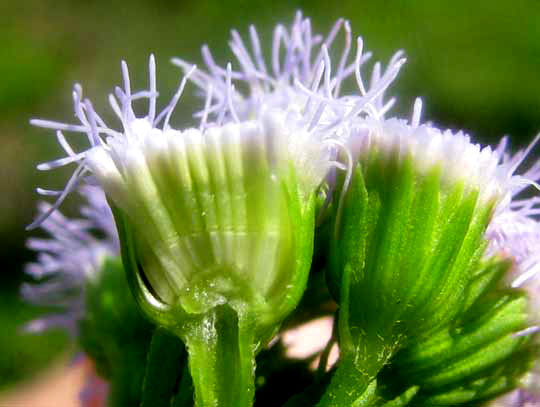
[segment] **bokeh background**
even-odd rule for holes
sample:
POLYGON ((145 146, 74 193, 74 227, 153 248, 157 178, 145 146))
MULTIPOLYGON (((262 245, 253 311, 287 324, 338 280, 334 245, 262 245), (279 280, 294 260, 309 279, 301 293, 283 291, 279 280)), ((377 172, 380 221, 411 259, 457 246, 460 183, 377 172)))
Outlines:
MULTIPOLYGON (((60 153, 52 132, 30 127, 28 120, 34 116, 72 122, 71 87, 79 80, 101 114, 109 111, 106 96, 120 80, 120 60, 125 59, 130 66, 135 87, 145 87, 148 55, 155 52, 158 65, 158 87, 165 100, 175 91, 181 71, 168 62, 175 55, 200 64, 200 46, 208 42, 218 62, 225 63, 233 57, 227 46, 230 28, 236 28, 244 35, 252 22, 257 26, 267 53, 270 49, 272 27, 278 22, 289 24, 298 8, 311 18, 316 31, 326 33, 338 17, 349 18, 355 35, 362 35, 367 49, 373 51, 375 60, 386 62, 397 48, 406 50, 408 61, 391 93, 398 95, 398 104, 393 113, 409 115, 415 96, 423 96, 424 118, 451 129, 467 129, 474 139, 482 143, 495 143, 502 135, 511 134, 513 148, 524 146, 540 129, 540 2, 533 0, 498 1, 492 0, 455 0, 448 2, 428 0, 266 1, 240 0, 213 2, 201 0, 178 1, 108 0, 76 1, 58 0, 0 0, 0 266, 0 393, 38 373, 70 348, 68 339, 60 332, 50 332, 44 335, 20 335, 20 325, 42 311, 22 304, 18 297, 18 287, 24 279, 22 268, 34 255, 23 247, 28 234, 23 228, 33 219, 38 198, 34 187, 62 188, 69 174, 66 170, 40 174, 35 168, 36 163, 57 157, 60 153)), ((177 112, 175 123, 191 123, 190 114, 196 102, 195 98, 185 97, 177 112)), ((72 214, 78 202, 73 196, 62 208, 72 214)))

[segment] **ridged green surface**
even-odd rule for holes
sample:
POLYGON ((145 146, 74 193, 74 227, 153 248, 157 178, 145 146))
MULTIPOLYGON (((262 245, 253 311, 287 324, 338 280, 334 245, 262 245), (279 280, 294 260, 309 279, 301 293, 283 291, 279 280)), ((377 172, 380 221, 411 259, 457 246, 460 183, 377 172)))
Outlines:
POLYGON ((450 183, 442 177, 438 165, 421 171, 406 152, 379 150, 376 146, 361 154, 343 204, 343 211, 333 239, 328 272, 329 285, 340 305, 339 326, 341 356, 337 370, 319 406, 336 406, 347 405, 362 396, 367 387, 397 351, 411 343, 429 337, 437 330, 453 321, 464 305, 467 287, 484 247, 484 233, 492 213, 492 203, 479 201, 477 187, 469 187, 465 179, 450 183))

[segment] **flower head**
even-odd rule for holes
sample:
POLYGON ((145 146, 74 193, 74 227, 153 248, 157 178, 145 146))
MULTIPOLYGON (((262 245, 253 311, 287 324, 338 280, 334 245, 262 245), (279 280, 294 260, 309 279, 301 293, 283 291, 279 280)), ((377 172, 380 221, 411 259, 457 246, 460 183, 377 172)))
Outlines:
MULTIPOLYGON (((77 332, 77 324, 84 315, 85 305, 85 287, 88 282, 97 279, 106 257, 119 255, 119 243, 112 215, 102 191, 95 187, 85 186, 78 189, 87 203, 81 207, 82 219, 69 219, 57 211, 53 213, 41 224, 41 228, 48 234, 49 238, 29 238, 26 245, 38 253, 37 261, 26 266, 24 271, 39 283, 27 283, 22 286, 22 295, 25 300, 36 305, 59 308, 61 312, 33 320, 25 326, 26 331, 37 332, 53 327, 62 327, 73 333, 77 332), (95 236, 96 231, 100 237, 95 236)), ((41 213, 46 213, 50 208, 49 204, 41 203, 39 207, 41 213)))
MULTIPOLYGON (((531 294, 537 294, 538 290, 540 267, 540 225, 538 221, 540 198, 536 196, 526 196, 530 187, 540 188, 537 182, 540 180, 540 161, 536 162, 522 174, 516 175, 515 173, 529 156, 532 149, 540 138, 540 134, 526 149, 511 155, 506 152, 507 138, 503 139, 496 151, 500 162, 500 166, 510 182, 506 190, 506 195, 497 208, 485 236, 489 240, 486 256, 499 255, 506 257, 511 257, 515 263, 512 274, 515 278, 511 283, 512 287, 524 287, 531 290, 531 294)), ((534 301, 536 295, 531 295, 534 301)))
MULTIPOLYGON (((214 61, 207 47, 203 47, 203 55, 210 73, 199 71, 194 65, 175 59, 186 71, 178 90, 166 108, 156 114, 157 95, 154 57, 149 58, 149 89, 132 93, 127 65, 122 63, 124 86, 109 97, 110 104, 123 125, 121 131, 110 129, 95 111, 89 100, 83 100, 81 87, 76 85, 73 92, 74 110, 81 124, 71 125, 42 120, 32 120, 32 124, 57 130, 57 136, 68 157, 39 165, 40 170, 78 162, 72 178, 53 206, 30 226, 36 226, 57 207, 77 182, 88 175, 97 181, 114 204, 126 216, 140 238, 134 244, 144 256, 140 261, 155 295, 164 303, 172 303, 177 291, 189 286, 188 282, 200 275, 202 269, 208 270, 228 264, 241 271, 253 261, 229 253, 232 247, 245 247, 247 237, 254 233, 264 233, 264 248, 275 247, 269 252, 252 251, 254 256, 278 259, 285 247, 283 237, 272 237, 284 223, 284 206, 289 198, 283 194, 283 183, 288 184, 289 194, 298 194, 301 209, 332 167, 347 168, 334 160, 341 145, 341 124, 364 114, 380 118, 393 105, 393 100, 383 104, 383 93, 396 76, 404 60, 398 52, 383 75, 379 63, 374 66, 370 88, 365 89, 359 69, 369 56, 362 51, 362 40, 358 37, 356 58, 350 63, 351 32, 348 22, 340 19, 325 38, 312 34, 310 21, 298 13, 290 29, 278 24, 274 32, 271 74, 263 58, 256 30, 250 26, 251 56, 237 31, 233 31, 231 46, 240 66, 240 71, 233 71, 231 63, 222 69, 214 61), (205 102, 198 129, 176 130, 170 127, 169 121, 189 79, 203 91, 205 102), (86 132, 90 145, 88 150, 76 154, 63 136, 62 131, 86 132), (345 46, 336 66, 332 66, 328 50, 342 28, 345 34, 345 46), (342 81, 354 74, 361 92, 360 96, 340 96, 342 81), (131 104, 140 98, 148 100, 148 114, 137 118, 131 104), (233 82, 247 83, 247 95, 237 91, 233 82), (269 219, 265 225, 255 221, 256 217, 269 219)), ((257 290, 264 292, 271 289, 273 279, 265 277, 257 290)))
MULTIPOLYGON (((470 284, 487 259, 505 249, 504 258, 515 258, 518 268, 533 269, 538 260, 533 248, 538 245, 536 221, 526 217, 536 214, 537 197, 520 202, 515 196, 529 186, 537 186, 538 163, 520 175, 517 170, 536 141, 526 150, 509 159, 504 153, 504 143, 496 149, 475 144, 462 132, 443 131, 430 124, 420 124, 421 102, 417 99, 411 122, 394 118, 386 119, 373 116, 356 116, 341 124, 345 154, 341 155, 350 168, 342 183, 340 196, 334 204, 334 233, 328 271, 329 287, 340 303, 340 330, 342 362, 323 402, 351 402, 361 394, 352 395, 338 384, 346 377, 359 376, 357 388, 363 389, 397 350, 422 342, 453 322, 467 305, 470 284), (522 234, 527 230, 528 240, 511 243, 512 228, 518 228, 522 234), (505 218, 520 218, 520 226, 513 222, 507 229, 505 218)), ((537 331, 536 325, 521 331, 524 327, 521 320, 517 332, 513 331, 507 335, 525 335, 537 331)))

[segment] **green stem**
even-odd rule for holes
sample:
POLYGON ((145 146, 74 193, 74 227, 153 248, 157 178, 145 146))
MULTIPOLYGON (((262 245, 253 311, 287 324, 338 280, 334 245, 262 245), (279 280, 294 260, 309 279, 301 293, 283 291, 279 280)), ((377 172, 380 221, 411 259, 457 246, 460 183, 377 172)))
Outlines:
POLYGON ((350 324, 350 313, 355 310, 351 306, 351 267, 346 266, 343 270, 342 276, 340 298, 340 305, 337 323, 341 356, 336 370, 330 382, 317 407, 338 407, 343 406, 364 407, 372 405, 376 400, 375 393, 377 385, 375 380, 379 372, 399 347, 399 340, 393 336, 391 327, 377 327, 369 331, 350 324))
POLYGON ((372 338, 364 336, 359 344, 356 345, 354 351, 344 352, 336 370, 325 393, 317 406, 322 407, 352 406, 356 407, 372 405, 374 398, 376 386, 375 380, 378 373, 387 362, 395 351, 397 344, 392 344, 383 340, 383 337, 376 336, 372 338))
POLYGON ((228 306, 218 306, 183 328, 182 336, 187 346, 189 357, 189 365, 194 387, 196 407, 252 407, 254 394, 254 330, 250 323, 250 318, 244 315, 240 316, 228 306))

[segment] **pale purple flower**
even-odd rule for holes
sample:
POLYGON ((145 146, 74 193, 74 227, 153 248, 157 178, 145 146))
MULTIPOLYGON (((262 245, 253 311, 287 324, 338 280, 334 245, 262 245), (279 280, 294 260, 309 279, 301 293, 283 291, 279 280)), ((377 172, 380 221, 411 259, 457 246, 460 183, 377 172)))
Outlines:
MULTIPOLYGON (((298 11, 290 27, 280 24, 274 28, 273 33, 270 62, 264 59, 258 32, 253 25, 249 27, 249 41, 245 42, 237 31, 233 29, 229 44, 239 66, 239 70, 233 70, 231 62, 225 68, 216 63, 207 45, 202 46, 202 56, 208 72, 199 70, 190 75, 190 80, 196 84, 207 98, 205 109, 195 115, 202 117, 203 127, 209 115, 213 115, 218 123, 229 118, 224 115, 223 104, 235 104, 230 114, 241 120, 252 117, 261 109, 278 108, 301 114, 312 127, 317 125, 320 131, 332 132, 344 119, 363 114, 381 117, 394 105, 395 99, 384 101, 384 93, 397 76, 405 61, 402 51, 397 51, 383 73, 379 61, 374 65, 369 86, 364 85, 360 67, 371 58, 371 52, 363 53, 363 41, 361 37, 356 37, 356 56, 352 58, 353 38, 349 21, 339 18, 326 36, 313 33, 310 18, 304 18, 298 11), (352 96, 341 96, 344 81, 350 77, 355 78, 360 94, 352 96), (344 39, 341 54, 333 63, 328 53, 342 34, 344 39), (244 90, 237 89, 231 81, 241 83, 244 90)), ((180 58, 173 58, 172 62, 189 73, 194 65, 180 58)))
POLYGON ((491 222, 486 235, 489 242, 488 255, 498 254, 511 257, 515 262, 513 270, 513 280, 510 284, 514 287, 521 287, 531 290, 533 300, 538 300, 540 280, 540 225, 538 221, 540 213, 540 196, 530 196, 530 186, 540 190, 538 183, 540 179, 540 161, 536 162, 520 175, 513 175, 529 157, 532 149, 540 138, 538 135, 533 142, 524 150, 520 150, 516 154, 512 155, 505 151, 507 146, 507 138, 503 139, 496 151, 500 158, 500 167, 504 168, 509 177, 512 176, 515 180, 509 189, 505 200, 500 203, 491 222))
MULTIPOLYGON (((106 257, 119 255, 119 243, 111 211, 102 191, 96 187, 85 185, 78 189, 85 201, 79 210, 84 217, 75 219, 68 218, 55 210, 40 226, 47 236, 43 238, 34 237, 27 239, 27 247, 37 253, 37 260, 26 265, 24 272, 36 279, 36 283, 24 283, 21 289, 23 298, 28 302, 38 306, 52 308, 55 312, 31 321, 25 325, 24 329, 29 332, 39 332, 52 327, 62 327, 74 335, 77 330, 77 322, 83 316, 85 300, 85 285, 97 278, 106 257)), ((38 206, 40 213, 46 213, 50 208, 50 204, 42 203, 38 206)))
POLYGON ((493 407, 536 407, 540 405, 540 396, 531 394, 522 390, 517 390, 494 401, 490 406, 493 407))
MULTIPOLYGON (((540 197, 531 195, 531 186, 539 190, 540 172, 540 161, 536 161, 517 178, 506 199, 498 207, 486 233, 488 241, 487 256, 497 255, 514 260, 509 277, 511 287, 524 289, 529 295, 531 303, 531 326, 517 335, 526 335, 538 332, 540 328, 540 275, 540 197)), ((540 367, 538 361, 531 372, 523 379, 521 388, 514 391, 494 401, 491 405, 495 407, 531 407, 540 405, 540 367)), ((538 135, 527 148, 512 155, 507 152, 507 138, 503 138, 497 149, 502 167, 507 169, 507 174, 512 174, 522 167, 530 156, 531 151, 540 138, 538 135)))

